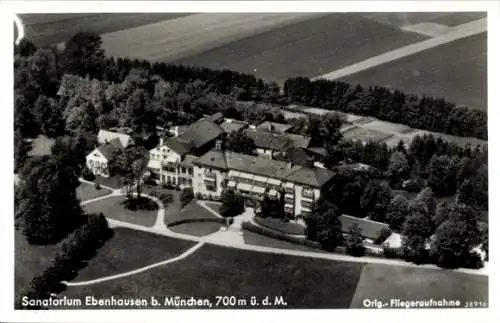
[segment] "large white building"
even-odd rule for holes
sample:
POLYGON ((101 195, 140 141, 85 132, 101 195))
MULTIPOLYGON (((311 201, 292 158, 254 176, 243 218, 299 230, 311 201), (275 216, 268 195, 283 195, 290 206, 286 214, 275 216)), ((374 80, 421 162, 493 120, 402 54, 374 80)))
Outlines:
POLYGON ((285 212, 294 217, 307 217, 311 212, 315 202, 320 196, 322 187, 333 178, 334 173, 326 169, 296 166, 286 162, 274 160, 264 157, 246 155, 222 150, 217 147, 193 161, 194 168, 193 179, 193 190, 195 194, 200 194, 204 197, 220 197, 226 187, 231 188, 244 197, 249 206, 255 205, 264 198, 265 193, 275 198, 284 193, 285 207, 285 212))

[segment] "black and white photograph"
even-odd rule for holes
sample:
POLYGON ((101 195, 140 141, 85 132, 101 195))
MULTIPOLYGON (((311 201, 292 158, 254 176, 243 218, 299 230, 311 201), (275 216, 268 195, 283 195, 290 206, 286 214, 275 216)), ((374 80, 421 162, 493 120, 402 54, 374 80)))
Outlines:
MULTIPOLYGON (((396 10, 387 4, 337 11, 333 5, 293 11, 284 5, 268 11, 254 3, 245 10, 201 10, 194 6, 171 10, 159 1, 132 9, 113 0, 104 8, 82 4, 65 9, 28 2, 8 7, 10 57, 4 72, 13 83, 4 86, 4 130, 14 149, 5 151, 9 164, 3 167, 6 195, 3 202, 12 205, 2 229, 12 246, 5 288, 13 297, 2 307, 19 314, 97 310, 95 319, 109 310, 130 310, 135 316, 146 310, 182 312, 186 310, 272 310, 277 315, 288 310, 400 310, 451 309, 490 310, 489 212, 488 137, 488 96, 499 88, 489 84, 492 40, 488 27, 498 14, 471 1, 437 8, 414 5, 412 10, 396 10)), ((126 314, 114 318, 124 323, 126 314)))

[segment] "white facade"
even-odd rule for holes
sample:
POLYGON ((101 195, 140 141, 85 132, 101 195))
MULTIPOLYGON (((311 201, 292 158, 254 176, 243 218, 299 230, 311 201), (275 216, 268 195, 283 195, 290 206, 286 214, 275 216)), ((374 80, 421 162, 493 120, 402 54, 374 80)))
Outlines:
POLYGON ((227 179, 227 172, 215 168, 211 168, 201 167, 196 164, 193 168, 193 190, 195 194, 200 194, 207 197, 210 195, 214 197, 220 197, 224 188, 224 184, 227 179))
POLYGON ((86 164, 89 169, 96 175, 98 175, 104 177, 109 177, 108 164, 108 159, 100 152, 98 148, 95 148, 91 153, 86 156, 86 164))

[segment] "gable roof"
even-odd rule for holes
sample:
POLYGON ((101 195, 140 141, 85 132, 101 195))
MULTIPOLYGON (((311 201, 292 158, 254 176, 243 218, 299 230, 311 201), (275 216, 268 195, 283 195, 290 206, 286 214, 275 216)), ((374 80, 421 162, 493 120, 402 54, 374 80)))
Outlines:
POLYGON ((197 158, 196 156, 188 154, 184 158, 181 162, 180 164, 182 167, 191 168, 193 167, 193 163, 197 158))
POLYGON ((123 133, 114 132, 100 129, 97 137, 98 139, 98 143, 102 145, 107 143, 116 138, 118 138, 122 146, 122 148, 125 148, 133 142, 132 138, 128 135, 123 133))
POLYGON ((222 112, 218 112, 209 116, 204 117, 200 120, 210 121, 218 124, 223 121, 223 117, 224 117, 222 112))
POLYGON ((228 166, 226 160, 226 153, 220 150, 214 150, 211 150, 200 157, 193 161, 193 164, 208 167, 216 168, 224 170, 228 170, 228 166))
POLYGON ((286 154, 288 158, 294 165, 298 165, 307 167, 308 165, 312 165, 314 161, 314 158, 313 158, 302 149, 300 148, 290 147, 292 148, 287 149, 286 154))
POLYGON ((224 131, 225 133, 229 133, 236 132, 243 129, 244 128, 248 127, 248 123, 242 121, 234 120, 225 120, 220 126, 224 131))
POLYGON ((278 151, 284 151, 289 145, 294 143, 290 139, 283 135, 273 133, 264 131, 258 131, 254 129, 246 129, 244 132, 249 138, 253 140, 257 148, 261 148, 273 150, 278 151))
POLYGON ((211 121, 207 120, 201 120, 192 124, 184 133, 180 134, 178 138, 183 141, 192 143, 193 149, 197 149, 214 140, 224 133, 224 130, 218 125, 211 121))
POLYGON ((353 224, 357 224, 361 231, 361 235, 366 238, 375 239, 379 236, 380 231, 384 228, 390 227, 387 224, 373 221, 368 219, 358 218, 344 214, 338 217, 341 223, 341 230, 346 233, 348 232, 353 224))
POLYGON ((317 168, 302 167, 290 173, 286 178, 286 180, 292 182, 319 188, 321 187, 332 178, 333 178, 334 174, 333 172, 327 169, 317 168))
POLYGON ((115 153, 116 153, 120 152, 123 148, 119 139, 120 138, 115 138, 113 139, 107 143, 98 147, 97 150, 109 161, 113 159, 115 153))
POLYGON ((256 127, 258 130, 262 130, 270 132, 280 133, 284 133, 291 129, 292 127, 291 125, 287 124, 276 123, 276 122, 265 121, 256 127))
POLYGON ((192 142, 190 141, 183 140, 182 138, 178 137, 170 137, 172 138, 168 138, 165 142, 165 145, 175 152, 182 156, 188 153, 192 150, 194 146, 192 142))

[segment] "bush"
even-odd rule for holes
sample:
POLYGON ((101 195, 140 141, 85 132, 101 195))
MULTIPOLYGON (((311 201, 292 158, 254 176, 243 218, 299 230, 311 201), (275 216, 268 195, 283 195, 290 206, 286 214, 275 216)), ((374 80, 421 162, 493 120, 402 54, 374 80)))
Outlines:
POLYGON ((101 189, 101 185, 99 183, 95 183, 95 188, 96 190, 100 190, 101 189))
POLYGON ((203 199, 203 195, 199 192, 198 192, 196 194, 195 193, 196 199, 201 200, 203 199))
POLYGON ((296 244, 308 246, 313 248, 322 249, 320 243, 310 240, 302 238, 295 237, 285 234, 269 229, 261 227, 256 226, 249 222, 246 221, 242 223, 242 228, 247 230, 251 232, 267 236, 275 239, 293 243, 296 244))
POLYGON ((158 209, 158 206, 156 202, 148 198, 144 197, 136 198, 132 197, 127 199, 120 203, 125 207, 125 208, 134 211, 138 210, 142 210, 153 211, 158 209))
POLYGON ((481 255, 476 252, 472 252, 467 258, 464 265, 465 268, 475 269, 479 269, 484 267, 484 263, 481 257, 481 255))
POLYGON ((194 196, 193 189, 190 187, 186 188, 184 188, 181 192, 180 196, 180 200, 182 207, 183 207, 188 204, 194 199, 194 196))
POLYGON ((402 259, 404 258, 404 254, 402 249, 400 248, 395 248, 383 245, 383 253, 384 257, 389 258, 398 258, 402 259))
POLYGON ((167 227, 171 227, 183 224, 190 223, 201 223, 205 222, 218 223, 225 225, 227 224, 226 219, 222 218, 191 218, 189 219, 185 219, 174 221, 167 223, 167 227))
POLYGON ((350 229, 346 239, 344 241, 346 249, 347 254, 357 257, 364 256, 365 252, 364 240, 361 234, 361 230, 359 228, 357 224, 353 224, 350 229))
POLYGON ((96 177, 90 169, 86 166, 85 167, 82 172, 82 178, 88 181, 93 181, 97 178, 96 177))
POLYGON ((145 180, 144 183, 145 185, 154 186, 158 186, 157 182, 155 182, 157 181, 151 178, 149 178, 145 180))
POLYGON ((373 243, 376 244, 380 245, 392 235, 392 231, 389 228, 385 227, 379 231, 377 238, 376 238, 373 243))
POLYGON ((402 186, 405 191, 412 193, 419 193, 425 186, 425 181, 420 178, 414 178, 404 182, 402 186))

